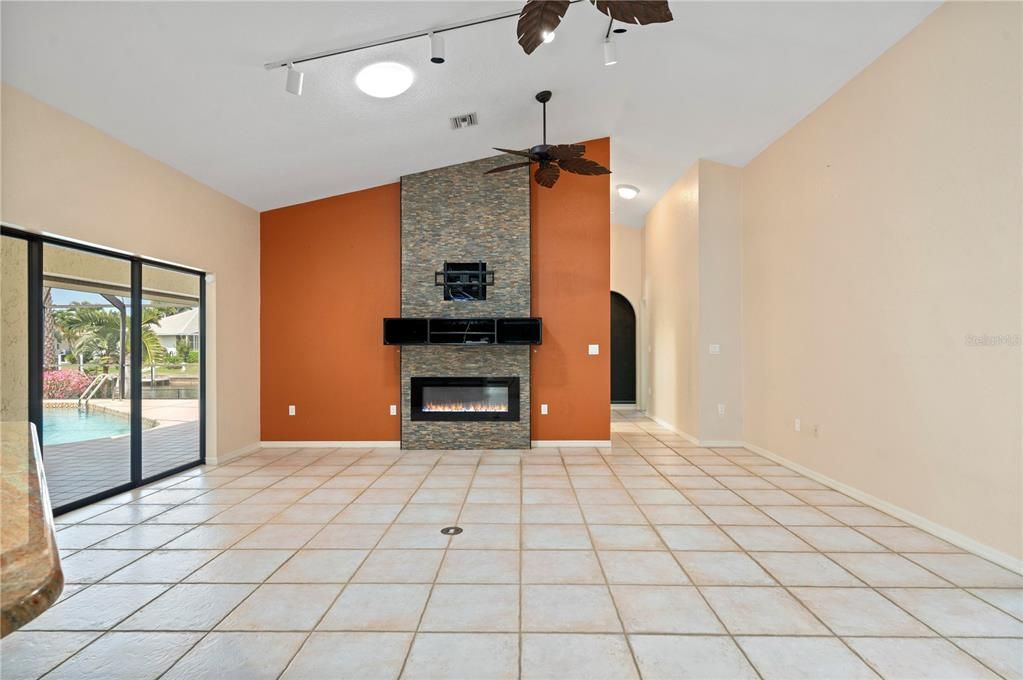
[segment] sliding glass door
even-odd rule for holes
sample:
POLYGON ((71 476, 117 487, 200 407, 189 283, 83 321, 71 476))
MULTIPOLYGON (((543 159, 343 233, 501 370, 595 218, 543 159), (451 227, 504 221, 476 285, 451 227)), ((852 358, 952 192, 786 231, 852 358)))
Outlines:
POLYGON ((146 479, 200 460, 200 409, 202 345, 203 329, 202 325, 201 279, 198 275, 145 264, 142 268, 142 370, 141 397, 143 425, 142 434, 142 476, 146 479))
POLYGON ((57 514, 204 462, 204 275, 197 271, 18 231, 3 227, 2 322, 3 422, 32 421, 39 432, 51 501, 57 514))
POLYGON ((130 373, 135 358, 131 338, 131 261, 44 242, 41 290, 43 321, 42 375, 43 381, 42 439, 45 470, 53 507, 58 508, 131 484, 131 429, 133 412, 130 373))

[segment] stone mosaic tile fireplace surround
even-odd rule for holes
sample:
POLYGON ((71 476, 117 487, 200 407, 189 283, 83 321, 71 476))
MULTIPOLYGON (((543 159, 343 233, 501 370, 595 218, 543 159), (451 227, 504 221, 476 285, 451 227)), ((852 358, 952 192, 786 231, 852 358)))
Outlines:
MULTIPOLYGON (((515 161, 514 157, 503 155, 402 177, 401 188, 401 313, 403 317, 465 318, 502 317, 529 317, 531 305, 530 219, 530 193, 528 168, 485 176, 486 170, 515 161), (495 281, 487 288, 485 300, 445 299, 444 287, 436 285, 436 272, 443 272, 445 263, 485 262, 495 281)), ((401 347, 402 423, 402 447, 408 449, 517 449, 530 447, 530 346, 408 345, 401 347), (411 379, 415 377, 518 378, 519 414, 518 420, 412 420, 411 379)))

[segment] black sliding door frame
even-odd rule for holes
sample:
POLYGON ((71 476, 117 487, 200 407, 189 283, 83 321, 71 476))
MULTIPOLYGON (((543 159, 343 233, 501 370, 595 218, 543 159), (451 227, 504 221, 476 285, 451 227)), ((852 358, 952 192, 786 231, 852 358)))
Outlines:
POLYGON ((206 295, 204 271, 132 255, 70 240, 29 232, 6 225, 0 225, 0 234, 26 241, 28 250, 28 418, 36 427, 41 445, 45 467, 46 450, 43 442, 43 387, 44 315, 42 294, 44 274, 43 249, 47 244, 127 261, 131 267, 130 345, 133 349, 130 374, 131 407, 130 428, 130 481, 54 508, 56 516, 206 463, 206 295), (142 362, 135 357, 135 352, 141 352, 143 283, 142 274, 144 265, 199 277, 199 409, 199 459, 146 477, 142 476, 142 362))

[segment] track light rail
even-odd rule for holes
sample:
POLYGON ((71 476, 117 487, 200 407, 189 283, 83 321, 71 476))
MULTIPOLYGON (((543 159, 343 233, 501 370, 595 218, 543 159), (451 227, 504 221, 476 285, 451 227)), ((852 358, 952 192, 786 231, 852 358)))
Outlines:
MULTIPOLYGON (((521 10, 516 10, 477 19, 394 36, 370 42, 313 53, 265 63, 263 67, 267 70, 274 70, 300 64, 364 50, 437 34, 516 17, 520 15, 521 10)), ((571 0, 572 5, 583 0, 571 0)))

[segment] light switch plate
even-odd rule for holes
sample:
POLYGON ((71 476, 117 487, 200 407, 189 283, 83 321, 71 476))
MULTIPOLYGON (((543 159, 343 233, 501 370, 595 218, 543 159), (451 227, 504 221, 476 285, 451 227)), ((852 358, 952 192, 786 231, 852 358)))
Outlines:
POLYGON ((392 404, 389 408, 389 412, 391 416, 396 416, 397 414, 397 405, 392 404))
POLYGON ((541 415, 547 415, 548 413, 548 405, 546 404, 541 404, 540 407, 540 411, 541 415))
POLYGON ((719 355, 721 351, 721 345, 716 343, 709 345, 709 353, 712 355, 719 355))
POLYGON ((294 405, 289 405, 288 408, 288 415, 291 416, 295 416, 296 414, 296 406, 294 405))
POLYGON ((588 344, 588 355, 599 355, 599 344, 588 344))

